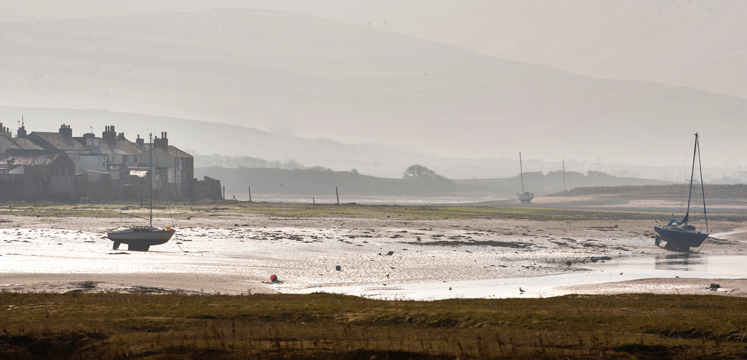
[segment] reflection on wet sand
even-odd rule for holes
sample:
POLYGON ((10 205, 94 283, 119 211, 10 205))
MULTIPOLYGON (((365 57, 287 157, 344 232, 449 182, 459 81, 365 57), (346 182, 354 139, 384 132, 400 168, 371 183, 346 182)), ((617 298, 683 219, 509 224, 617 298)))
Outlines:
POLYGON ((701 255, 688 253, 681 253, 677 254, 673 254, 657 255, 655 258, 654 268, 658 270, 694 271, 706 271, 707 265, 707 259, 701 255))

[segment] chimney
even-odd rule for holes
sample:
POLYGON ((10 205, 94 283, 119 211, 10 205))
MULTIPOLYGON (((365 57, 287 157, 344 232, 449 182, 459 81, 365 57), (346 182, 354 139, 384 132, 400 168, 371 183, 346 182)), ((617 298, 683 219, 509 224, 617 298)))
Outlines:
POLYGON ((166 131, 161 133, 161 138, 155 137, 154 140, 154 145, 152 145, 156 148, 159 148, 165 151, 168 151, 168 140, 166 131))
POLYGON ((17 132, 17 138, 25 138, 27 135, 27 133, 25 129, 25 124, 23 120, 23 115, 20 123, 19 124, 19 128, 17 132))
POLYGON ((9 128, 5 127, 4 127, 2 123, 0 123, 0 133, 5 133, 10 134, 10 132, 9 128))
POLYGON ((68 125, 62 124, 59 130, 59 133, 65 137, 72 137, 72 130, 70 126, 71 125, 68 125))
POLYGON ((25 130, 25 125, 22 125, 18 128, 17 133, 17 138, 25 138, 27 135, 26 128, 25 130))
POLYGON ((144 140, 142 137, 141 139, 138 133, 136 141, 136 145, 141 148, 144 148, 144 140))
POLYGON ((119 132, 117 136, 117 140, 126 140, 126 139, 123 132, 119 132))
POLYGON ((102 138, 105 142, 109 143, 113 143, 116 142, 116 137, 115 126, 111 125, 105 127, 105 131, 102 134, 102 138))

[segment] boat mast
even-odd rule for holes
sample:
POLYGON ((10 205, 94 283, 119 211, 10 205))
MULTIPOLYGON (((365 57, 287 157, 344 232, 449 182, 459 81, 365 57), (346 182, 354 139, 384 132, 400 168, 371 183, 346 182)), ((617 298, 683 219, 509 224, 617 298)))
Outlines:
POLYGON ((523 167, 521 157, 521 152, 519 152, 520 162, 520 175, 521 179, 522 193, 526 192, 525 191, 524 189, 523 176, 523 167))
POLYGON ((701 158, 700 154, 701 154, 699 145, 699 141, 696 132, 696 145, 698 152, 698 160, 700 176, 701 186, 703 199, 704 211, 704 215, 706 227, 706 231, 708 234, 708 228, 707 215, 705 197, 704 189, 704 185, 702 171, 702 165, 701 158))
POLYGON ((150 194, 149 206, 150 210, 149 217, 149 227, 152 228, 152 211, 153 207, 152 204, 153 196, 152 192, 153 188, 153 178, 152 173, 153 169, 152 158, 152 154, 154 149, 153 142, 152 133, 149 133, 150 144, 149 159, 149 186, 150 190, 149 194, 150 194))
MULTIPOLYGON (((696 132, 695 136, 695 140, 693 158, 691 174, 690 186, 689 191, 688 203, 686 215, 683 219, 682 223, 687 224, 689 219, 689 212, 691 201, 692 189, 692 185, 694 177, 694 168, 696 156, 698 149, 698 135, 696 132)), ((702 172, 701 175, 702 177, 702 172)))

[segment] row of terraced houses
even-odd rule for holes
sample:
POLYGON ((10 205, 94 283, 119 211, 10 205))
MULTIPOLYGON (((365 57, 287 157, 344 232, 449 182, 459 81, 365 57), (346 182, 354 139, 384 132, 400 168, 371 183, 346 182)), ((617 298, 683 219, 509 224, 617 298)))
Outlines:
POLYGON ((100 137, 88 132, 81 137, 74 137, 71 126, 63 124, 57 132, 27 132, 24 125, 20 126, 14 137, 9 129, 0 124, 0 200, 23 200, 90 197, 100 199, 134 199, 146 197, 152 189, 155 198, 185 199, 220 196, 220 182, 208 177, 200 181, 194 178, 194 161, 191 155, 170 144, 166 131, 155 137, 150 143, 138 135, 134 142, 127 139, 124 133, 117 133, 114 125, 106 126, 100 137))

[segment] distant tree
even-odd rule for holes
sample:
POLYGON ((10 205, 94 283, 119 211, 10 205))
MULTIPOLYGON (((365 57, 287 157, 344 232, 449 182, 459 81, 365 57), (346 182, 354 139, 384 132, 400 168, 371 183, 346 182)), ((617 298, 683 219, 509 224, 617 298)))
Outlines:
POLYGON ((330 172, 334 171, 330 168, 317 165, 313 166, 304 168, 307 170, 316 171, 323 171, 330 172))
POLYGON ((298 169, 303 169, 304 165, 301 163, 295 160, 291 159, 287 159, 284 163, 283 161, 282 168, 285 169, 291 169, 289 170, 298 169))
POLYGON ((403 174, 403 179, 410 181, 416 181, 420 182, 431 181, 448 181, 448 179, 438 174, 434 171, 424 166, 415 164, 408 167, 403 174))

